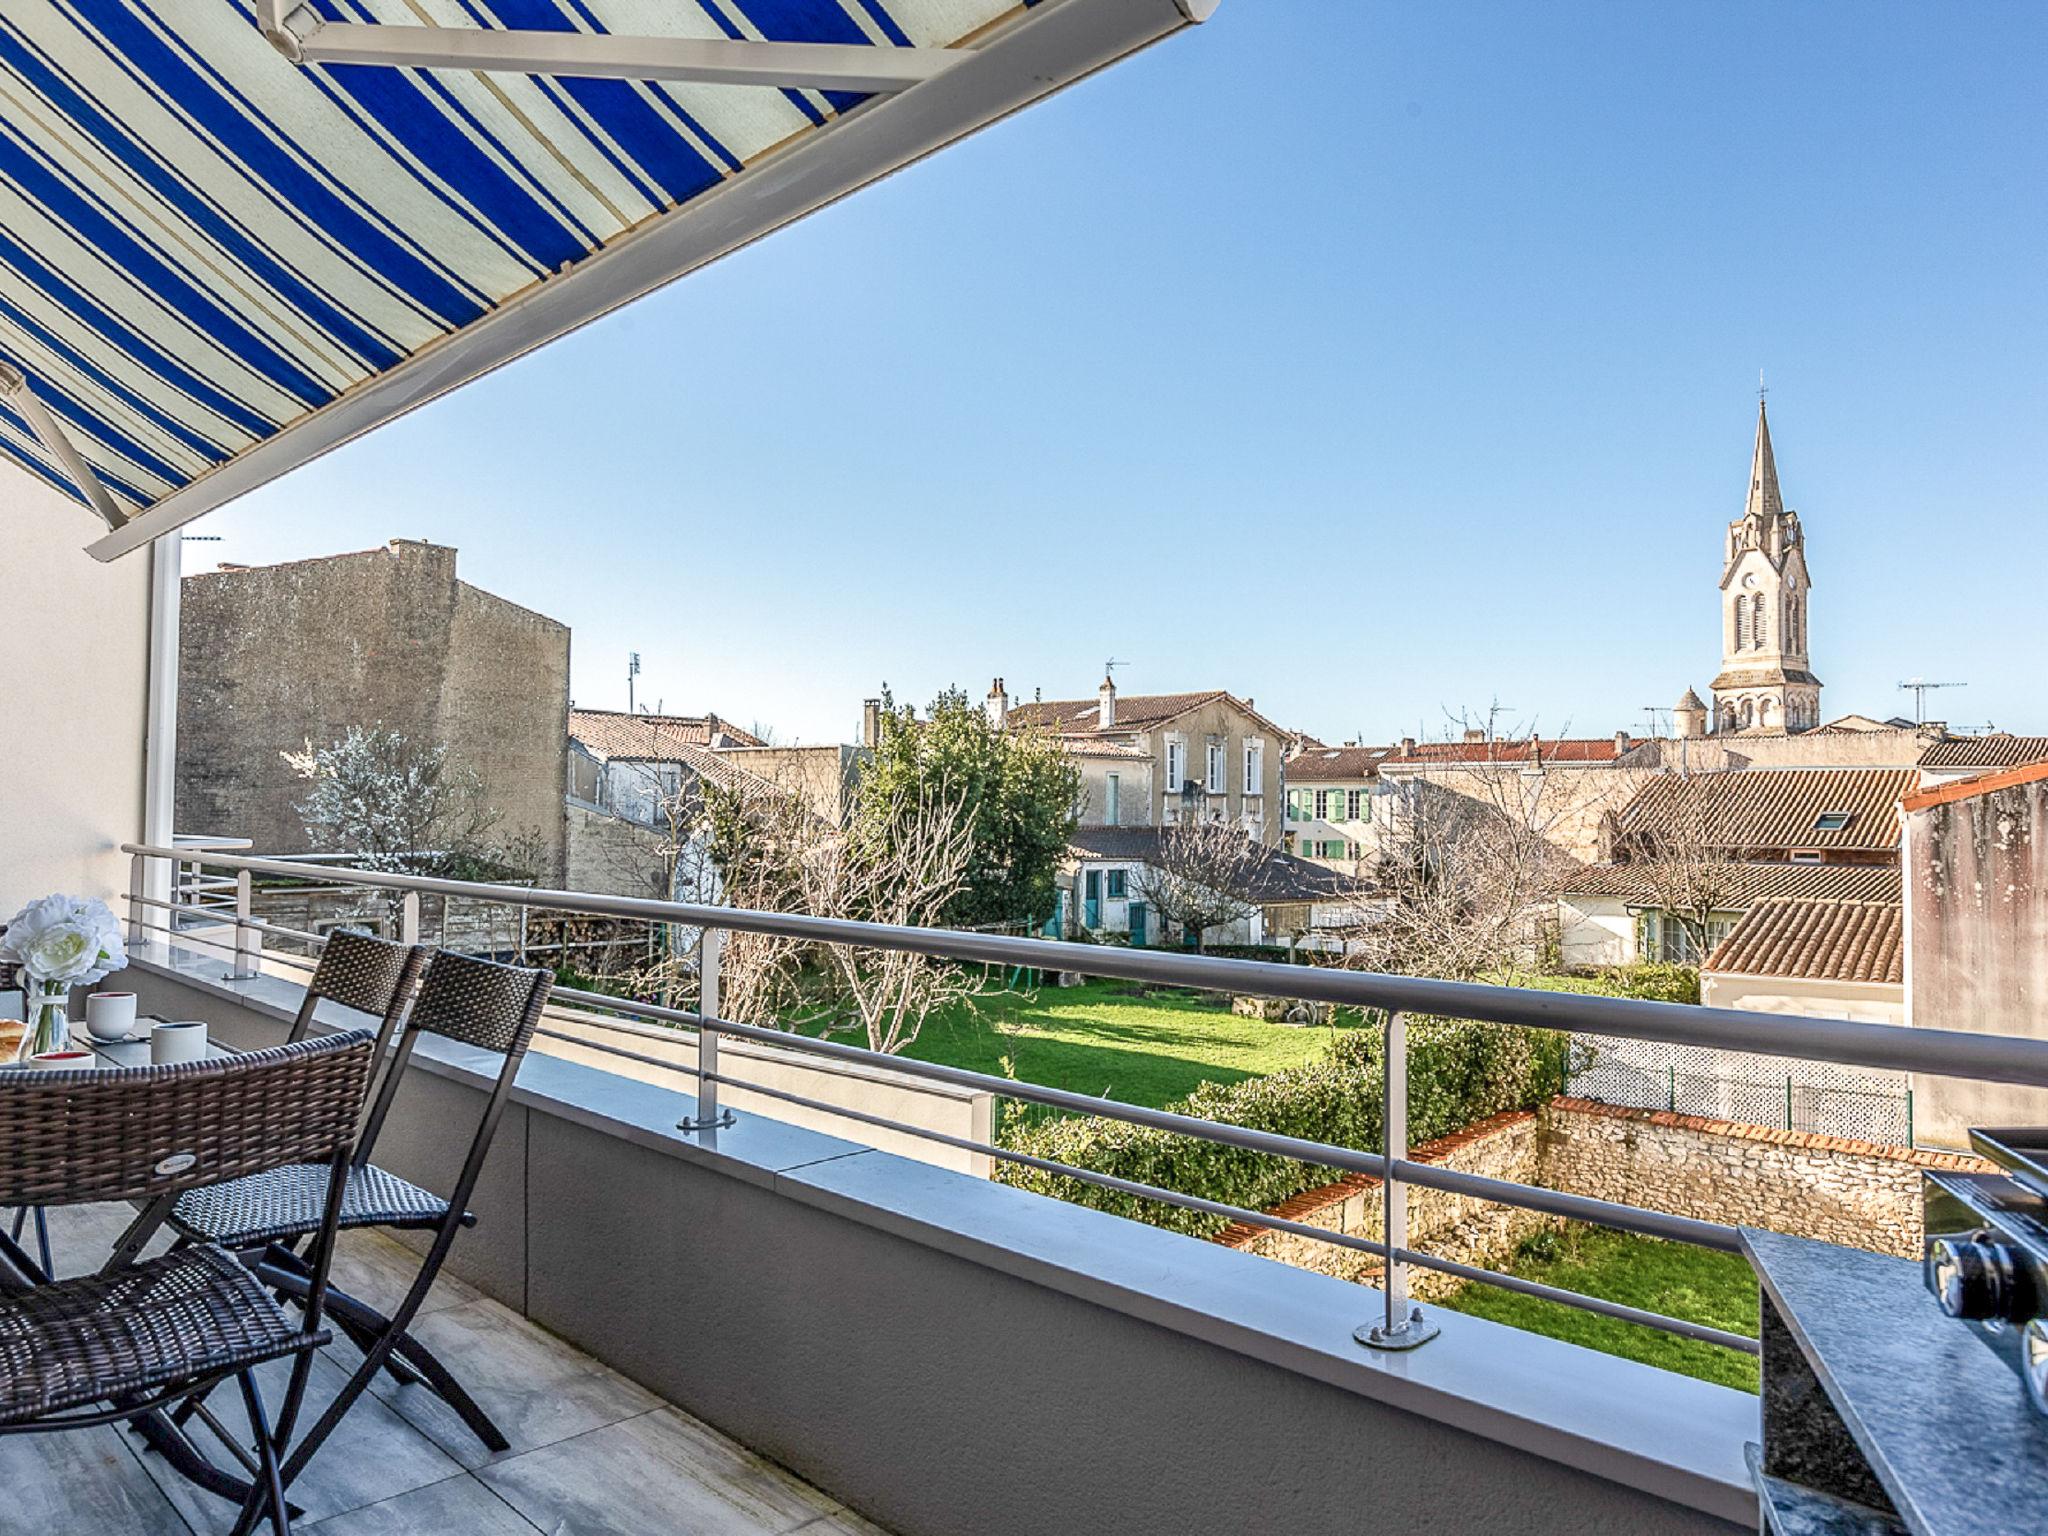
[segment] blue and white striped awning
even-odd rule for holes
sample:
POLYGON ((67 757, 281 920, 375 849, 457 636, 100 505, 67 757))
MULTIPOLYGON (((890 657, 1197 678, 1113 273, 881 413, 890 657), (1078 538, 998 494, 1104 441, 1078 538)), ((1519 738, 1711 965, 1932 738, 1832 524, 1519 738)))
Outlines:
POLYGON ((0 0, 0 496, 13 472, 34 475, 96 505, 111 527, 91 552, 114 558, 324 451, 753 239, 1206 14, 1214 0, 592 0, 10 0, 0 0), (417 50, 444 49, 424 66, 340 60, 417 50), (537 50, 545 72, 517 72, 537 50))

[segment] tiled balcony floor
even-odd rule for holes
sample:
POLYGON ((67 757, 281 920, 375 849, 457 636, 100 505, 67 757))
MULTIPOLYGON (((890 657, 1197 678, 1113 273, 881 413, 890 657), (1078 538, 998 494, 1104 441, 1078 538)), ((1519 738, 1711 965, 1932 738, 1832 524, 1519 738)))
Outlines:
MULTIPOLYGON (((444 1277, 413 1330, 452 1367, 513 1442, 508 1452, 493 1456, 432 1396, 381 1377, 291 1491, 305 1512, 293 1530, 325 1536, 639 1536, 657 1532, 685 1536, 883 1536, 880 1528, 460 1282, 444 1277)), ((0 1536, 215 1536, 231 1525, 231 1508, 173 1474, 126 1430, 106 1428, 55 1435, 0 1437, 0 1536)), ((348 1234, 336 1264, 336 1283, 375 1305, 390 1306, 413 1272, 414 1256, 386 1237, 348 1234)), ((67 1275, 98 1266, 131 1212, 111 1205, 50 1212, 57 1269, 67 1275)), ((313 1415, 359 1357, 340 1342, 317 1364, 306 1417, 313 1415)), ((281 1363, 268 1368, 265 1400, 276 1405, 286 1371, 281 1363)), ((212 1403, 232 1423, 236 1394, 226 1389, 212 1403)))

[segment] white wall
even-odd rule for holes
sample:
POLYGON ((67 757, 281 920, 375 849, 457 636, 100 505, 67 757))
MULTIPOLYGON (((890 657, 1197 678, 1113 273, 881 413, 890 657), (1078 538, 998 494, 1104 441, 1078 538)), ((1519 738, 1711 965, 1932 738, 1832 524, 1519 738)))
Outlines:
POLYGON ((0 615, 4 615, 5 660, 0 662, 0 923, 28 900, 57 890, 112 898, 126 887, 127 863, 117 846, 142 834, 148 659, 149 553, 138 552, 108 566, 90 559, 83 547, 105 529, 94 515, 9 464, 0 464, 0 615))
POLYGON ((1563 963, 1569 966, 1593 966, 1631 963, 1636 957, 1636 920, 1620 898, 1579 895, 1559 899, 1560 950, 1563 963))
MULTIPOLYGON (((837 1062, 748 1040, 726 1039, 719 1049, 720 1071, 777 1090, 985 1144, 993 1139, 993 1095, 858 1063, 837 1062)), ((696 1035, 627 1020, 605 1019, 561 1006, 551 1006, 542 1028, 596 1043, 589 1047, 545 1034, 534 1039, 533 1050, 695 1096, 696 1083, 686 1070, 697 1067, 696 1035), (676 1064, 673 1071, 596 1048, 597 1044, 676 1064)), ((989 1177, 991 1159, 904 1132, 873 1126, 727 1085, 721 1103, 739 1112, 764 1116, 977 1177, 989 1177)))
POLYGON ((1771 1013, 1900 1025, 1905 1023, 1905 988, 1897 983, 1836 981, 1813 978, 1745 976, 1707 971, 1701 975, 1703 1005, 1771 1013))

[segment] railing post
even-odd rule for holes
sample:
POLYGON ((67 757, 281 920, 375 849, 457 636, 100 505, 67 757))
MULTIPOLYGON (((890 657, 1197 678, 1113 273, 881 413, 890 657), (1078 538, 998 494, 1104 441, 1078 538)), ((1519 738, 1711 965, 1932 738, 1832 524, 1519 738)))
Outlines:
MULTIPOLYGON (((126 942, 130 947, 140 946, 144 940, 144 908, 143 903, 147 874, 146 857, 139 853, 131 856, 127 931, 126 942)), ((166 928, 171 927, 170 916, 167 912, 164 922, 166 928)))
POLYGON ((721 1110, 719 1103, 719 1034, 714 1025, 720 1006, 720 979, 724 938, 722 930, 706 927, 701 933, 699 970, 700 984, 697 1065, 697 1116, 679 1123, 678 1129, 711 1133, 734 1122, 734 1113, 729 1109, 721 1110))
POLYGON ((1439 1327, 1425 1321, 1422 1310, 1409 1301, 1407 1264, 1398 1256, 1408 1245, 1406 1185, 1396 1176, 1395 1165, 1408 1155, 1407 1110, 1408 1091, 1406 1017, 1397 1010, 1386 1011, 1383 1050, 1383 1156, 1385 1160, 1382 1182, 1383 1232, 1386 1252, 1383 1285, 1384 1310, 1381 1322, 1355 1330, 1354 1338, 1373 1349, 1410 1350, 1438 1335, 1439 1327))
POLYGON ((399 913, 401 943, 408 946, 416 945, 419 941, 420 927, 420 893, 415 890, 408 890, 402 894, 399 913))
POLYGON ((231 979, 249 979, 261 975, 261 958, 262 936, 260 931, 250 925, 253 881, 251 872, 245 869, 237 872, 234 904, 236 964, 231 979))

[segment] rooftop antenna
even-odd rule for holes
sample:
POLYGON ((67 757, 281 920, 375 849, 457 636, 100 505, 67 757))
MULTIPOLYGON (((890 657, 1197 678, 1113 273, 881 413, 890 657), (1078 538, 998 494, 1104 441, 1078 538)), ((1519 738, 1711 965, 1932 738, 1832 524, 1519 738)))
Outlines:
POLYGON ((628 714, 635 713, 634 695, 635 689, 635 680, 642 670, 640 652, 632 651, 629 656, 627 681, 628 685, 628 714))
POLYGON ((1915 676, 1898 684, 1900 691, 1912 691, 1915 696, 1915 724, 1925 724, 1925 694, 1932 690, 1968 686, 1965 682, 1931 682, 1915 676))
POLYGON ((1114 670, 1127 663, 1115 658, 1111 658, 1105 662, 1105 676, 1112 679, 1114 670))

